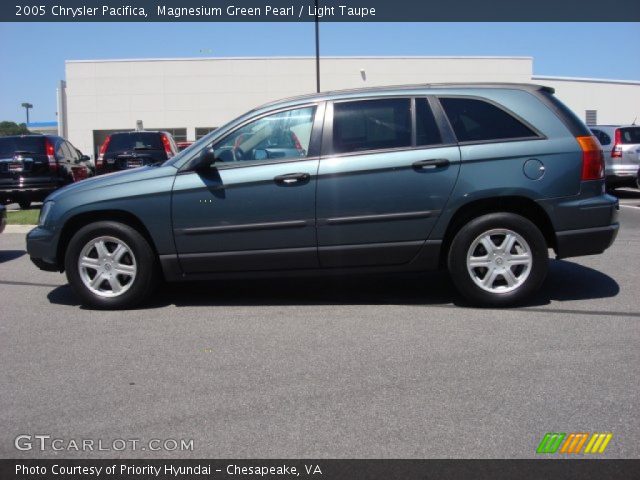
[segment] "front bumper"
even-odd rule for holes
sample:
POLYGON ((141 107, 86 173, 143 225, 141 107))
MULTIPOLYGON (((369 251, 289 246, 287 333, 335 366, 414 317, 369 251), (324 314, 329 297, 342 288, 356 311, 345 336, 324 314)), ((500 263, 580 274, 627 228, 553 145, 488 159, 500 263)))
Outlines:
POLYGON ((41 227, 36 227, 27 233, 26 242, 26 246, 27 252, 30 256, 32 262, 39 268, 46 271, 62 271, 62 267, 58 262, 56 256, 56 251, 57 239, 54 233, 41 227))

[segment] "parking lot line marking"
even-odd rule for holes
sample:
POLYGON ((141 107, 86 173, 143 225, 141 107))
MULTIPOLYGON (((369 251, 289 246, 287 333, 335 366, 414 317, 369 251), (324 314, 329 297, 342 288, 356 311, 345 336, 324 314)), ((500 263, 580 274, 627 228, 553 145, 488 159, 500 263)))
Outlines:
POLYGON ((54 284, 36 283, 26 282, 14 281, 0 280, 0 285, 26 286, 47 287, 51 287, 55 288, 57 287, 64 286, 61 284, 54 284))

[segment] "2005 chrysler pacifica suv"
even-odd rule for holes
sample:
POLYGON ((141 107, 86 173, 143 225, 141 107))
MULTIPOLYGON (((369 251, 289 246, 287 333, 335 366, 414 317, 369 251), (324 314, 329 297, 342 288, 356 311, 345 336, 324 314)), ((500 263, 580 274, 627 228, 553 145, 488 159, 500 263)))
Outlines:
POLYGON ((232 276, 325 273, 416 271, 447 268, 458 290, 476 305, 503 306, 524 302, 541 284, 547 272, 549 248, 560 258, 601 253, 612 244, 617 232, 617 199, 605 193, 603 153, 589 130, 545 86, 509 84, 446 84, 365 89, 324 93, 283 100, 257 108, 219 128, 168 161, 81 182, 50 194, 42 209, 38 227, 27 234, 28 251, 34 263, 44 270, 63 271, 85 305, 101 308, 126 308, 144 300, 161 277, 170 281, 232 276))

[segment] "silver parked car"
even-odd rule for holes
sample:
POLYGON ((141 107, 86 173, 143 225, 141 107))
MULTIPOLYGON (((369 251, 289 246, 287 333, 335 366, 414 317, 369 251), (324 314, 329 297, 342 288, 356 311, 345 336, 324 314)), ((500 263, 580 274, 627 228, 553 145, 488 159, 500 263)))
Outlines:
POLYGON ((637 186, 638 176, 638 171, 640 167, 640 126, 632 125, 598 125, 589 127, 602 146, 605 159, 606 186, 610 189, 623 186, 637 186))

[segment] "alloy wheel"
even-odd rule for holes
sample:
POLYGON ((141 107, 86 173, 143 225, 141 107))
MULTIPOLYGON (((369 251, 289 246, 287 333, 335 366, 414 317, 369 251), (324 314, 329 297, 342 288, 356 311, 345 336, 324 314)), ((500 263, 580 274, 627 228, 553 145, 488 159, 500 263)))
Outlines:
POLYGON ((120 239, 109 236, 101 236, 87 242, 81 251, 78 260, 78 267, 81 279, 86 288, 96 295, 103 297, 116 297, 121 295, 129 289, 135 280, 137 272, 137 265, 135 257, 130 247, 120 239))

